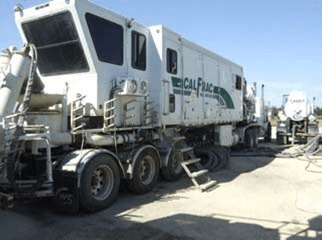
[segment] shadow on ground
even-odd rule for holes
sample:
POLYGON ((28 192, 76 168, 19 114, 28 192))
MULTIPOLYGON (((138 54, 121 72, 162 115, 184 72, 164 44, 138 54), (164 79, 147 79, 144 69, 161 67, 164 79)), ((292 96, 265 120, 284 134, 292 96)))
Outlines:
POLYGON ((94 220, 92 216, 85 219, 84 216, 72 219, 68 217, 61 222, 55 222, 54 224, 42 223, 38 220, 37 226, 29 226, 29 230, 18 236, 16 232, 6 236, 2 234, 2 239, 60 239, 64 240, 81 239, 97 239, 95 240, 106 239, 113 240, 124 239, 139 240, 144 239, 148 240, 152 239, 161 240, 165 239, 169 240, 213 239, 255 239, 270 240, 279 239, 278 230, 266 228, 258 225, 231 221, 215 217, 203 217, 187 214, 178 214, 143 223, 134 223, 127 220, 125 215, 121 218, 102 215, 94 220))
POLYGON ((235 147, 232 149, 230 161, 226 167, 220 171, 211 173, 211 177, 217 181, 218 183, 222 183, 229 182, 233 180, 241 174, 251 172, 257 169, 262 168, 269 164, 276 159, 275 155, 283 151, 288 146, 278 146, 273 143, 268 144, 266 143, 264 144, 260 144, 257 149, 247 149, 240 147, 235 147))
POLYGON ((309 226, 305 229, 294 235, 286 239, 291 240, 322 240, 322 215, 321 215, 309 220, 309 226))
MULTIPOLYGON (((198 191, 187 176, 183 176, 179 181, 173 183, 160 180, 155 188, 149 193, 142 195, 134 195, 124 190, 120 191, 118 200, 109 208, 103 211, 93 214, 88 214, 81 212, 74 214, 70 214, 58 211, 50 199, 46 199, 24 200, 18 201, 15 208, 6 211, 0 210, 0 239, 114 239, 217 239, 278 239, 278 231, 271 229, 267 229, 255 224, 242 223, 237 221, 231 222, 216 216, 206 217, 202 217, 186 214, 179 214, 156 220, 150 221, 143 223, 139 223, 142 216, 137 216, 138 222, 129 221, 127 215, 135 214, 135 211, 144 205, 158 201, 173 201, 183 197, 170 193, 181 192, 198 191), (126 215, 120 215, 126 211, 126 215)), ((265 166, 275 159, 273 156, 268 154, 263 157, 263 148, 258 151, 252 151, 232 152, 231 163, 224 170, 209 174, 212 178, 220 183, 231 181, 241 174, 252 171, 265 166)))

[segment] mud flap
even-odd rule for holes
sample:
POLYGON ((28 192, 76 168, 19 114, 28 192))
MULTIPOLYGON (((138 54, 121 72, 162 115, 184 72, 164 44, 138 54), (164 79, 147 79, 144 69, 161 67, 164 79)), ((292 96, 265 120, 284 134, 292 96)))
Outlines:
POLYGON ((78 178, 77 173, 73 172, 61 171, 57 170, 59 171, 54 171, 53 174, 55 185, 54 189, 55 197, 55 205, 57 209, 64 211, 73 212, 77 212, 79 209, 79 191, 77 185, 78 178))
POLYGON ((0 193, 0 208, 5 209, 14 207, 14 200, 13 196, 9 195, 10 194, 0 193))

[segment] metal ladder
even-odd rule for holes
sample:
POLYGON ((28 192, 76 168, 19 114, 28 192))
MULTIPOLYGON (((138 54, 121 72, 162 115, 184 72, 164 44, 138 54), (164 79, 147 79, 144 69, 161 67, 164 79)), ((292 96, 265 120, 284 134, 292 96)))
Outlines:
POLYGON ((115 102, 117 99, 118 98, 114 98, 110 100, 105 102, 104 105, 104 130, 107 131, 107 130, 115 127, 116 125, 115 120, 116 116, 115 109, 116 109, 115 102))
MULTIPOLYGON (((32 59, 30 72, 26 87, 24 96, 21 107, 17 123, 17 126, 22 127, 24 122, 26 112, 28 111, 30 104, 32 92, 32 88, 34 80, 34 76, 36 71, 37 65, 37 58, 34 56, 32 59)), ((35 51, 34 53, 34 55, 36 51, 37 50, 33 49, 35 51)))
POLYGON ((86 96, 79 95, 72 103, 71 106, 71 128, 73 132, 83 128, 86 124, 82 122, 80 122, 84 117, 84 109, 85 107, 81 102, 86 96))
POLYGON ((185 137, 175 133, 175 136, 167 136, 168 139, 172 146, 175 151, 179 151, 182 155, 181 161, 181 165, 195 186, 202 191, 208 191, 212 189, 217 185, 217 181, 211 179, 208 173, 208 170, 203 168, 200 162, 201 158, 196 158, 193 151, 194 147, 189 147, 184 141, 185 137))

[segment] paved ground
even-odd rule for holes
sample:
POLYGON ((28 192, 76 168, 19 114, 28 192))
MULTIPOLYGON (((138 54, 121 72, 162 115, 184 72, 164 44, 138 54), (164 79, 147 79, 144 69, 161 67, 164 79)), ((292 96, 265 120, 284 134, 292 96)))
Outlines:
POLYGON ((234 152, 230 164, 227 169, 215 173, 211 173, 211 177, 219 182, 219 187, 210 192, 202 193, 192 186, 190 180, 184 177, 175 183, 160 181, 155 189, 150 193, 143 195, 133 195, 124 191, 120 192, 118 200, 113 206, 106 210, 93 214, 87 214, 81 213, 74 215, 57 212, 50 202, 46 200, 28 201, 19 202, 16 208, 4 211, 0 209, 0 239, 95 239, 167 239, 171 240, 184 239, 287 239, 291 240, 314 239, 322 239, 322 167, 322 160, 313 162, 309 165, 304 159, 297 159, 269 157, 266 145, 257 152, 234 152))

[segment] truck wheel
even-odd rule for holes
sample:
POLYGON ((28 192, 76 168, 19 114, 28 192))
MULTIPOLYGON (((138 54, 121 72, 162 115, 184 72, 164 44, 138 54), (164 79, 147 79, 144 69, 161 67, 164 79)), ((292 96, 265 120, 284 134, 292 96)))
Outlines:
POLYGON ((201 149, 195 148, 194 151, 197 157, 200 158, 201 158, 199 162, 202 166, 204 168, 210 170, 212 165, 213 165, 215 158, 213 153, 210 148, 199 148, 201 149))
POLYGON ((219 158, 214 150, 212 150, 213 158, 213 162, 211 166, 210 167, 210 171, 217 171, 219 166, 221 165, 220 159, 219 158))
POLYGON ((120 183, 120 178, 118 166, 112 157, 108 155, 104 154, 100 154, 93 157, 86 165, 83 171, 81 176, 80 189, 80 202, 81 208, 87 211, 92 212, 101 210, 106 208, 114 202, 117 197, 119 187, 120 183))
POLYGON ((253 142, 254 142, 253 148, 256 149, 258 148, 258 144, 259 140, 258 137, 259 139, 258 135, 259 135, 257 130, 255 129, 251 130, 253 131, 253 136, 252 134, 253 138, 253 142))
POLYGON ((264 138, 265 142, 271 142, 271 125, 269 122, 268 125, 267 131, 264 138))
POLYGON ((256 148, 256 144, 255 137, 254 138, 255 133, 253 129, 247 129, 245 135, 245 147, 251 149, 252 149, 256 148))
POLYGON ((182 157, 182 153, 178 151, 173 151, 173 149, 172 149, 170 154, 168 164, 166 167, 162 167, 161 169, 161 173, 165 180, 166 179, 168 181, 175 181, 181 178, 183 174, 183 169, 181 163, 182 157))
POLYGON ((215 172, 220 170, 224 168, 227 163, 228 159, 227 160, 228 156, 226 152, 223 148, 219 147, 221 148, 213 149, 213 151, 217 158, 217 164, 212 166, 211 171, 215 172))
POLYGON ((155 149, 151 148, 145 148, 138 156, 134 166, 133 175, 132 179, 127 180, 127 184, 130 191, 134 193, 141 194, 146 193, 152 190, 156 183, 159 175, 159 168, 160 164, 158 155, 155 149))
POLYGON ((222 147, 225 153, 226 153, 225 157, 226 155, 226 160, 223 167, 224 168, 229 164, 231 155, 231 151, 230 147, 222 147))
POLYGON ((277 133, 276 140, 278 145, 284 145, 288 143, 288 137, 283 135, 279 133, 277 133))

